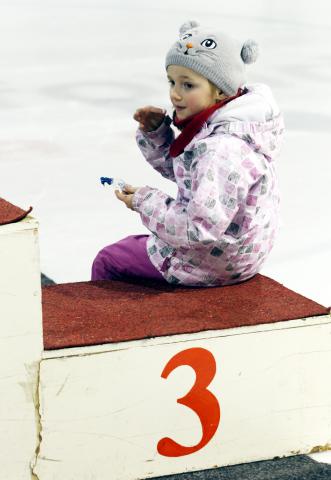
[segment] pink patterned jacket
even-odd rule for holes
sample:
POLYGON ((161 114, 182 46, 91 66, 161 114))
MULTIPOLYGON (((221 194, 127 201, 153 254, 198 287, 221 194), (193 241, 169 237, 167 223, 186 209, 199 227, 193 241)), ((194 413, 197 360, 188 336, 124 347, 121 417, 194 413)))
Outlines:
POLYGON ((150 260, 169 283, 196 286, 230 285, 248 279, 257 273, 266 259, 273 245, 278 224, 279 198, 274 162, 279 152, 284 129, 282 117, 269 88, 262 84, 246 85, 248 92, 215 112, 179 157, 173 158, 169 156, 169 148, 175 135, 170 125, 171 121, 168 116, 156 131, 146 133, 139 129, 137 133, 137 143, 147 161, 165 177, 177 183, 178 191, 176 199, 157 189, 146 186, 137 190, 133 197, 133 207, 140 215, 143 223, 152 233, 147 242, 147 249, 150 260))

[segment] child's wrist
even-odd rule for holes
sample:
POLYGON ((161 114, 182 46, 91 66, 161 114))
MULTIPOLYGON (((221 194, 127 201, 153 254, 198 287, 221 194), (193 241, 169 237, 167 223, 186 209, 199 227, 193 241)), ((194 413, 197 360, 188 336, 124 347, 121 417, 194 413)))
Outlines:
POLYGON ((135 192, 133 195, 132 200, 132 210, 139 212, 141 207, 141 204, 151 190, 151 187, 147 186, 143 186, 145 187, 139 187, 135 192))

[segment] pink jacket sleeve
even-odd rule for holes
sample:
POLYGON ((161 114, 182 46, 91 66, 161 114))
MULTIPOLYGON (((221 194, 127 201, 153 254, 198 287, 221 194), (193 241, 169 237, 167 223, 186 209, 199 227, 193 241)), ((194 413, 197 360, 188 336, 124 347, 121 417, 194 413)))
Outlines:
POLYGON ((136 136, 137 144, 145 158, 151 166, 163 176, 170 180, 175 181, 175 178, 173 170, 172 159, 169 153, 170 146, 174 138, 174 132, 170 126, 171 120, 169 116, 166 116, 162 124, 157 130, 150 132, 145 132, 140 129, 138 129, 136 136))
POLYGON ((174 248, 183 247, 193 248, 220 240, 225 231, 229 228, 240 206, 240 202, 247 196, 249 185, 248 178, 241 174, 239 166, 241 159, 237 152, 230 154, 227 148, 224 153, 227 157, 226 163, 221 161, 222 151, 213 149, 207 151, 200 157, 196 167, 191 174, 191 197, 188 203, 176 200, 159 190, 147 186, 138 189, 133 198, 133 209, 140 213, 144 225, 162 240, 174 248), (229 175, 236 178, 236 182, 228 183, 229 175))

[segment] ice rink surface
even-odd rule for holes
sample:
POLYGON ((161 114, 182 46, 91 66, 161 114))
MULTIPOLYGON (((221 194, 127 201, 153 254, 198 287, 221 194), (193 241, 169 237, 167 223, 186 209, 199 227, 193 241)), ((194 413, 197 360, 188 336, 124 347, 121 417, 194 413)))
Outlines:
POLYGON ((287 129, 284 147, 278 166, 282 196, 282 224, 278 241, 263 272, 299 292, 328 306, 331 302, 331 233, 330 210, 331 161, 328 150, 331 125, 331 103, 328 89, 331 79, 330 45, 331 39, 331 7, 324 1, 310 2, 284 2, 247 1, 227 3, 191 1, 189 11, 178 2, 95 0, 30 1, 2 0, 0 10, 0 150, 0 195, 23 206, 34 205, 34 214, 40 221, 42 270, 59 283, 89 279, 91 261, 101 247, 129 234, 145 232, 138 215, 126 209, 114 196, 112 191, 99 186, 99 176, 119 176, 135 186, 149 184, 175 194, 175 186, 163 179, 146 164, 134 141, 136 125, 131 116, 137 107, 149 104, 165 107, 171 112, 164 66, 165 53, 177 36, 178 27, 188 19, 196 19, 202 23, 222 28, 243 40, 252 37, 259 41, 262 52, 257 63, 249 67, 249 80, 270 84, 284 113, 287 129))
MULTIPOLYGON (((253 38, 260 42, 261 54, 257 63, 248 67, 249 82, 265 82, 271 86, 284 114, 287 132, 278 167, 282 197, 282 221, 278 241, 262 272, 300 293, 326 306, 331 305, 331 223, 330 219, 331 175, 331 103, 329 89, 331 82, 331 6, 324 0, 299 0, 272 2, 263 0, 227 2, 215 1, 166 2, 122 0, 1 0, 0 12, 0 196, 23 207, 33 205, 33 215, 40 220, 41 270, 57 282, 89 280, 91 262, 100 248, 130 234, 147 232, 140 222, 140 217, 117 200, 112 191, 99 185, 99 176, 117 176, 136 186, 148 185, 158 187, 175 196, 175 186, 156 173, 144 160, 135 143, 136 122, 131 118, 136 108, 146 105, 161 106, 171 111, 164 65, 165 53, 177 37, 178 29, 183 22, 194 19, 204 24, 220 28, 242 40, 253 38)), ((322 456, 331 462, 331 454, 322 456)))

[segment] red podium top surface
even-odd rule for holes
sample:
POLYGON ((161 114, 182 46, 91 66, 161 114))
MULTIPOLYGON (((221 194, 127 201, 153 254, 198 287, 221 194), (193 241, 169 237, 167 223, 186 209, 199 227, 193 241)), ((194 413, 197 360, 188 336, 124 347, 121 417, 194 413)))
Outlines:
POLYGON ((0 197, 0 225, 3 225, 16 222, 22 219, 31 212, 32 208, 31 206, 28 210, 24 210, 8 202, 4 199, 0 197))
POLYGON ((48 350, 134 340, 152 337, 263 324, 328 314, 329 310, 325 307, 294 292, 268 277, 258 274, 253 278, 240 284, 223 287, 204 288, 182 287, 152 282, 142 284, 113 281, 107 281, 72 283, 43 287, 43 316, 44 348, 48 350))

